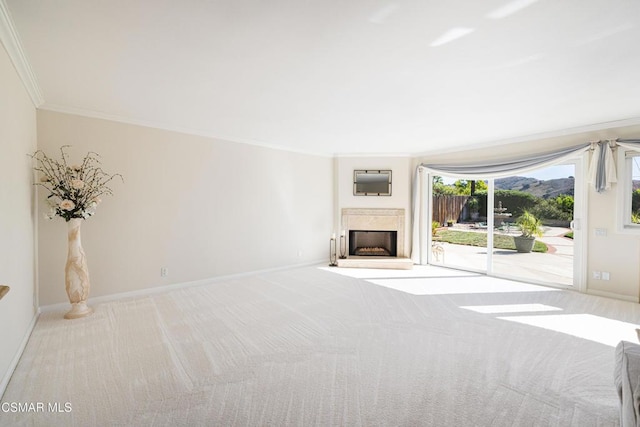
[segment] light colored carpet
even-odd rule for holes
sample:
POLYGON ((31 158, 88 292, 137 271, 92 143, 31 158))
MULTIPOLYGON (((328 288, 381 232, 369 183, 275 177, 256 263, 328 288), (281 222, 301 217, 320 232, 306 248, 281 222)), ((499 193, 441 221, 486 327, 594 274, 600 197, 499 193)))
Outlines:
POLYGON ((95 315, 81 320, 62 320, 62 313, 42 314, 2 401, 5 405, 17 402, 44 402, 44 412, 0 412, 0 425, 261 426, 331 426, 616 426, 619 406, 613 383, 613 345, 621 339, 636 341, 634 328, 640 317, 640 305, 432 267, 403 271, 303 267, 233 279, 167 293, 97 305, 95 315), (57 402, 71 412, 50 412, 47 405, 57 402))

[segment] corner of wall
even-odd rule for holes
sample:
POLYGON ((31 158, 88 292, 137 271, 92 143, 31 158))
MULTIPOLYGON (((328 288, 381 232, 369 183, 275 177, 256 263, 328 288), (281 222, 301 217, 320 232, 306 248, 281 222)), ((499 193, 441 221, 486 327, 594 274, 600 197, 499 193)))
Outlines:
POLYGON ((27 344, 39 317, 40 313, 40 309, 37 309, 23 337, 21 342, 4 375, 0 383, 0 400, 2 400, 7 387, 27 344))

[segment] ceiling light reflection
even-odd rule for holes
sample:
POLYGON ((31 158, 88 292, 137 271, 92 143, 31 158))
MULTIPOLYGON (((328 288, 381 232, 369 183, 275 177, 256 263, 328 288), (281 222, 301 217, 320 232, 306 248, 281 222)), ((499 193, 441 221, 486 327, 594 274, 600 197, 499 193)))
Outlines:
POLYGON ((394 3, 390 3, 374 12, 369 18, 369 22, 377 24, 381 24, 391 15, 399 8, 398 4, 394 3))
POLYGON ((589 44, 618 34, 622 32, 628 31, 633 29, 635 25, 627 24, 621 25, 612 28, 608 28, 598 32, 594 32, 589 36, 577 42, 576 45, 579 46, 589 44))
POLYGON ((489 19, 501 19, 509 16, 537 2, 539 0, 514 0, 494 10, 486 15, 489 19))
POLYGON ((443 45, 465 36, 474 31, 474 28, 455 27, 447 31, 439 37, 433 41, 430 45, 431 47, 435 47, 443 45))

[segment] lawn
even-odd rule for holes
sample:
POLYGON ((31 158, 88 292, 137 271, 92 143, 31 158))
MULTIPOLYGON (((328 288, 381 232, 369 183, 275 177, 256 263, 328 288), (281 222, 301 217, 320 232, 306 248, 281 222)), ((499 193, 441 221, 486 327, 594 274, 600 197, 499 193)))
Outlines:
MULTIPOLYGON (((470 232, 462 231, 441 230, 436 233, 436 236, 440 238, 440 241, 456 244, 482 247, 486 247, 487 243, 487 233, 470 232)), ((498 234, 494 234, 494 248, 499 249, 516 250, 514 241, 512 236, 507 236, 498 234)), ((548 249, 546 245, 536 239, 534 246, 533 251, 538 252, 545 253, 548 249)))

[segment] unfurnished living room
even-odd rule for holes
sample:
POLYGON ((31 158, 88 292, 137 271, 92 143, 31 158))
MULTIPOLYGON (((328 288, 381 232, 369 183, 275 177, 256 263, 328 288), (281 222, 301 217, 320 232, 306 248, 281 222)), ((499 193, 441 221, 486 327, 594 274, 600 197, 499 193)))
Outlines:
POLYGON ((328 1, 185 0, 181 1, 0 0, 0 426, 330 426, 640 426, 640 173, 640 2, 628 0, 328 1))

